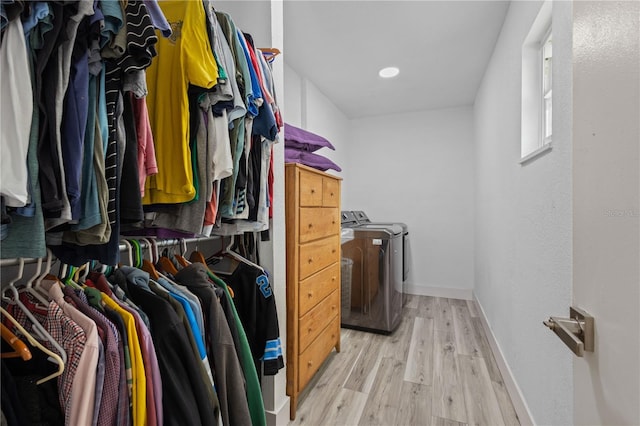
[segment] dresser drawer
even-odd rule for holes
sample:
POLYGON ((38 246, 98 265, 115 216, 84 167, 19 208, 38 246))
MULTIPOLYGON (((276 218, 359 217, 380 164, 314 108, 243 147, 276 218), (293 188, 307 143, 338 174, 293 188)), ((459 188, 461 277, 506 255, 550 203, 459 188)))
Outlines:
POLYGON ((302 207, 300 210, 300 220, 299 239, 301 243, 311 241, 328 236, 336 235, 340 233, 340 227, 339 212, 337 208, 326 208, 302 207))
POLYGON ((300 171, 299 200, 300 206, 321 206, 323 202, 323 177, 316 174, 304 171, 300 171))
POLYGON ((330 322, 338 313, 340 309, 340 298, 338 290, 334 290, 333 292, 305 315, 300 318, 299 325, 299 351, 302 353, 314 340, 319 334, 330 322))
POLYGON ((340 181, 335 179, 325 177, 323 180, 323 200, 322 205, 326 207, 338 207, 340 199, 340 181))
POLYGON ((331 322, 310 345, 299 357, 298 389, 303 389, 310 379, 315 374, 334 346, 338 343, 340 327, 339 316, 336 316, 331 322))
POLYGON ((299 280, 303 280, 314 273, 338 261, 340 257, 340 235, 328 237, 321 240, 299 245, 299 280))
POLYGON ((339 279, 340 265, 337 263, 301 281, 299 285, 299 315, 302 316, 315 306, 335 289, 339 289, 339 279))

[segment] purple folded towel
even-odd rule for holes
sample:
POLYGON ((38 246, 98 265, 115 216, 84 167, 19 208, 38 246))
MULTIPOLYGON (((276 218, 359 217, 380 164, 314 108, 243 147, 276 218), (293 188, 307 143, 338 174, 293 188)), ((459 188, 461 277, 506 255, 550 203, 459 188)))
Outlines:
POLYGON ((306 151, 290 148, 285 146, 285 163, 300 163, 314 168, 323 171, 330 169, 340 172, 341 168, 329 159, 321 155, 306 151))
POLYGON ((321 136, 291 125, 287 123, 284 124, 285 147, 293 148, 310 152, 313 152, 324 147, 335 150, 335 147, 326 139, 321 136))

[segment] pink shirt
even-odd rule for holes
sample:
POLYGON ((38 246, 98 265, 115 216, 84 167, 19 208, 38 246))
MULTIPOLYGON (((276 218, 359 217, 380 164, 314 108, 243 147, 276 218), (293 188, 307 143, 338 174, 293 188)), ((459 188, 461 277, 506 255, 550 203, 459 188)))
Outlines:
POLYGON ((150 125, 148 111, 146 102, 146 98, 136 98, 132 92, 131 99, 136 125, 136 129, 138 141, 138 168, 141 196, 144 196, 145 182, 147 177, 158 173, 153 136, 150 125))
POLYGON ((99 355, 99 338, 96 323, 63 299, 64 295, 58 283, 50 281, 43 281, 44 288, 48 287, 49 297, 59 305, 65 314, 77 324, 85 332, 86 340, 84 348, 78 362, 71 389, 71 395, 69 419, 70 424, 77 425, 92 425, 93 421, 96 381, 96 373, 99 355))

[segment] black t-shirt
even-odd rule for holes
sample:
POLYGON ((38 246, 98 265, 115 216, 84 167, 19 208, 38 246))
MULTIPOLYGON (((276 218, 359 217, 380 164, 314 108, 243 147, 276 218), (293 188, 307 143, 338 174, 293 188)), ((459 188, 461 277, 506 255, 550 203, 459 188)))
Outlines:
POLYGON ((274 375, 284 366, 274 294, 266 272, 246 263, 240 263, 231 275, 219 275, 233 290, 235 295, 233 300, 238 314, 246 333, 254 360, 257 369, 262 362, 265 375, 274 375))

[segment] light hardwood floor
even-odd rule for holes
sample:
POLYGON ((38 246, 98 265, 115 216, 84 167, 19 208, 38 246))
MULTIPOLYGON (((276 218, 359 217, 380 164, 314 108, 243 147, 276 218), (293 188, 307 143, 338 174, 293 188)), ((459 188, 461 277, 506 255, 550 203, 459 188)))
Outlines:
POLYGON ((341 328, 341 353, 333 352, 301 395, 296 418, 290 425, 444 425, 483 425, 492 426, 520 424, 483 330, 475 302, 453 299, 409 295, 400 326, 394 333, 388 336, 341 328))

